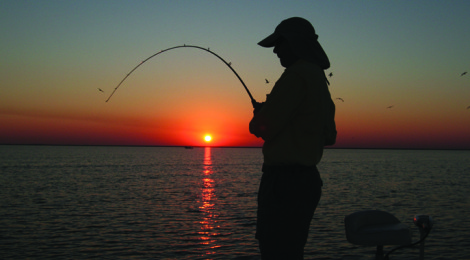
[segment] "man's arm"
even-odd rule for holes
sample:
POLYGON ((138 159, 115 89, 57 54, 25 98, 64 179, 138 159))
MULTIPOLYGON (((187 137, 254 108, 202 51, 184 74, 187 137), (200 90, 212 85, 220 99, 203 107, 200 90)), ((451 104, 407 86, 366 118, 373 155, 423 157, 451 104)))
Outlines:
POLYGON ((289 121, 306 93, 305 84, 301 78, 296 73, 284 73, 276 83, 264 104, 254 116, 249 125, 250 133, 265 140, 269 140, 276 136, 289 121))

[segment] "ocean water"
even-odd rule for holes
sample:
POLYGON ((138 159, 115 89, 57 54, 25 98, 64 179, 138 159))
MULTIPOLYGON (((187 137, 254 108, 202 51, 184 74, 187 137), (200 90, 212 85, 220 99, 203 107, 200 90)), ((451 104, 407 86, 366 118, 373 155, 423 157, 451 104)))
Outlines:
MULTIPOLYGON (((260 259, 255 236, 256 197, 261 173, 262 156, 260 148, 201 148, 187 149, 175 147, 9 146, 4 144, 0 148, 0 257, 4 259, 260 259)), ((412 229, 415 241, 420 235, 412 220, 415 214, 428 214, 435 220, 434 228, 426 241, 425 259, 470 259, 470 151, 414 150, 383 150, 327 149, 319 168, 324 183, 323 195, 311 226, 309 240, 305 250, 305 259, 374 259, 375 248, 350 244, 346 239, 343 220, 346 215, 362 210, 377 209, 390 212, 412 229)), ((390 259, 418 259, 419 248, 397 250, 390 259)), ((386 252, 394 246, 386 246, 386 252)))

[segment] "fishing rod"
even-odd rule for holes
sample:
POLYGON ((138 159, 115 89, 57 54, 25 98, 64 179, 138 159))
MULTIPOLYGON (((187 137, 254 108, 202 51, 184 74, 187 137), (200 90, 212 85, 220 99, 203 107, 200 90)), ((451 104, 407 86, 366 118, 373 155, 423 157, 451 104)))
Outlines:
POLYGON ((165 49, 158 52, 152 55, 146 59, 141 62, 136 66, 124 77, 111 94, 106 101, 107 102, 109 101, 116 91, 121 85, 136 69, 149 60, 158 55, 164 52, 175 49, 180 48, 195 48, 203 50, 212 54, 218 58, 228 66, 237 77, 240 81, 244 87, 251 100, 253 107, 257 104, 256 100, 255 100, 247 87, 241 78, 231 65, 231 63, 229 63, 217 54, 209 49, 210 48, 205 48, 193 45, 188 45, 184 44, 184 45, 177 46, 165 49))

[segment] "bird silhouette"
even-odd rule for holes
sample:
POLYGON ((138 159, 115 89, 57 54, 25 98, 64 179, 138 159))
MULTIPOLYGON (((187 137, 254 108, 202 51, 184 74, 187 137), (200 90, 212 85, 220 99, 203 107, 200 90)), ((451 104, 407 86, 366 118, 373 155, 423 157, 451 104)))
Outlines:
POLYGON ((269 82, 266 78, 265 80, 267 85, 269 82))
POLYGON ((100 88, 98 88, 99 91, 104 93, 104 91, 100 88))
POLYGON ((388 106, 387 109, 390 109, 394 107, 394 105, 390 105, 392 106, 388 106))
POLYGON ((330 72, 329 75, 330 79, 333 75, 333 74, 334 73, 330 72))
POLYGON ((467 109, 470 109, 470 106, 468 106, 467 109))
POLYGON ((336 99, 341 101, 343 102, 345 101, 341 98, 336 98, 336 99))
POLYGON ((463 76, 467 74, 466 70, 465 72, 464 72, 459 76, 463 76))

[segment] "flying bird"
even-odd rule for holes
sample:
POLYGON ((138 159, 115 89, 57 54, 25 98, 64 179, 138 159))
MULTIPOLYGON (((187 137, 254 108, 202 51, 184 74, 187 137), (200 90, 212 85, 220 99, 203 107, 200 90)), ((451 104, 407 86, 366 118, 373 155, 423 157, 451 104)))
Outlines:
POLYGON ((466 70, 465 72, 464 72, 459 76, 463 76, 467 74, 466 70))
POLYGON ((343 102, 345 101, 341 98, 335 98, 337 99, 343 102))
POLYGON ((333 75, 333 73, 331 71, 328 76, 331 78, 333 75))
POLYGON ((98 88, 99 91, 104 93, 104 91, 100 88, 98 88))
POLYGON ((394 107, 394 105, 390 105, 392 106, 388 106, 387 109, 390 109, 394 107))
POLYGON ((265 79, 267 85, 269 83, 268 79, 265 79))

